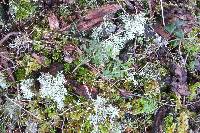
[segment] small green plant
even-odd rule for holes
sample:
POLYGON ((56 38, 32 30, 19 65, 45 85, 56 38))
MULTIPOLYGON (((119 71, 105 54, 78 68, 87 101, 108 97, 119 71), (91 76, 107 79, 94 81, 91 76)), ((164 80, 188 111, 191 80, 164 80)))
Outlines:
POLYGON ((147 97, 143 97, 139 99, 135 100, 132 101, 132 106, 135 114, 144 114, 142 113, 146 114, 150 114, 154 113, 154 111, 158 108, 158 104, 157 99, 155 96, 149 96, 147 97))
POLYGON ((113 61, 109 63, 106 65, 104 70, 103 71, 102 75, 108 79, 117 79, 126 77, 128 75, 128 71, 131 64, 131 61, 128 61, 124 63, 122 61, 118 60, 114 61, 113 61))
POLYGON ((182 39, 183 37, 184 39, 184 32, 181 28, 181 27, 184 23, 184 21, 177 20, 176 22, 172 23, 169 24, 165 26, 165 30, 169 32, 171 34, 173 34, 177 37, 182 39))

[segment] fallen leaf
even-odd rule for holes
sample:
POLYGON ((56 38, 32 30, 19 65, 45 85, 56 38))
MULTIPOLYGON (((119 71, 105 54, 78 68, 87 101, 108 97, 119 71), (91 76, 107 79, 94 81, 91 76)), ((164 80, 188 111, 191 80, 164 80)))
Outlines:
POLYGON ((78 30, 81 31, 89 30, 93 27, 98 25, 99 24, 103 21, 103 17, 110 14, 114 13, 120 9, 121 9, 121 6, 117 4, 109 4, 105 5, 97 9, 89 11, 87 15, 85 15, 81 21, 80 20, 77 26, 78 30))
POLYGON ((193 102, 189 102, 186 106, 190 111, 199 113, 200 111, 200 101, 198 98, 197 100, 193 102))
POLYGON ((143 5, 140 1, 136 0, 126 0, 124 1, 129 9, 134 13, 140 13, 138 12, 143 11, 144 7, 143 9, 143 5))
POLYGON ((64 57, 64 61, 66 61, 68 63, 72 63, 72 61, 74 61, 77 57, 77 53, 80 55, 83 53, 79 51, 81 50, 77 48, 79 47, 74 46, 70 44, 67 45, 66 44, 63 48, 64 57))
POLYGON ((167 40, 171 39, 172 35, 171 37, 171 34, 166 31, 165 30, 161 23, 158 23, 153 26, 154 31, 167 40))
POLYGON ((49 18, 48 16, 49 25, 51 30, 55 30, 59 29, 59 23, 58 19, 53 12, 52 14, 50 14, 49 18))
POLYGON ((189 95, 188 87, 187 82, 187 73, 186 69, 181 66, 178 64, 174 64, 172 68, 174 71, 174 77, 172 79, 172 84, 171 82, 172 90, 173 91, 180 94, 180 95, 185 96, 189 95))
POLYGON ((53 63, 47 68, 45 72, 49 72, 51 75, 55 76, 58 72, 63 70, 64 68, 63 64, 55 62, 53 63))
POLYGON ((133 133, 134 130, 130 127, 126 127, 124 133, 133 133))
POLYGON ((12 65, 14 65, 14 63, 9 56, 9 52, 5 49, 7 48, 3 48, 1 49, 0 50, 0 67, 5 70, 8 76, 9 77, 7 77, 9 81, 11 81, 15 82, 15 79, 13 75, 13 69, 11 69, 12 65))
POLYGON ((150 11, 150 16, 153 17, 156 9, 156 5, 158 5, 157 0, 148 0, 148 4, 150 11))
POLYGON ((76 94, 77 94, 84 97, 88 98, 92 97, 90 98, 96 98, 97 94, 97 89, 92 87, 88 87, 87 85, 77 85, 79 86, 74 86, 73 88, 76 94))
POLYGON ((120 96, 127 99, 130 98, 132 98, 134 94, 131 93, 133 92, 130 92, 124 89, 119 89, 120 96))
POLYGON ((63 48, 63 50, 68 52, 71 51, 75 51, 76 49, 76 47, 70 44, 69 45, 65 45, 63 48))
POLYGON ((170 108, 166 106, 161 106, 156 112, 154 116, 154 120, 152 128, 152 133, 162 133, 162 132, 164 128, 164 126, 163 122, 165 117, 166 117, 169 112, 170 108))
POLYGON ((71 4, 75 3, 75 0, 62 0, 62 3, 67 4, 71 4))
POLYGON ((109 14, 110 14, 114 13, 120 9, 121 9, 121 6, 118 4, 109 4, 105 5, 97 9, 89 11, 88 14, 83 17, 85 21, 86 20, 89 20, 87 21, 98 18, 102 18, 103 20, 103 17, 109 14))
POLYGON ((96 18, 91 21, 83 21, 78 24, 77 27, 79 31, 85 31, 89 30, 94 27, 100 24, 103 20, 103 18, 96 18))
POLYGON ((34 60, 35 58, 38 63, 39 64, 45 66, 45 57, 44 56, 40 56, 35 53, 32 53, 32 58, 33 56, 34 60))
MULTIPOLYGON (((104 19, 103 19, 104 17, 112 14, 117 12, 122 7, 118 4, 109 4, 105 5, 97 9, 96 9, 89 11, 86 15, 79 19, 76 26, 79 31, 85 31, 89 30, 94 27, 100 24, 104 19)), ((64 31, 69 30, 72 26, 72 24, 67 24, 65 27, 64 25, 60 31, 64 31)))

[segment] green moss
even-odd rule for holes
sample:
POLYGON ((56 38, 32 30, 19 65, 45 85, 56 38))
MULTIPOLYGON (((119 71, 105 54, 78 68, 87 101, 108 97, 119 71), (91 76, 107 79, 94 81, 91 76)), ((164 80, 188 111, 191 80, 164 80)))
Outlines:
POLYGON ((150 80, 144 83, 144 88, 146 93, 151 92, 149 93, 155 92, 159 92, 159 83, 155 80, 150 80))
POLYGON ((32 36, 34 40, 40 41, 41 37, 42 39, 42 34, 44 30, 45 32, 45 29, 38 27, 40 26, 37 26, 33 27, 33 29, 34 30, 32 34, 32 36))
POLYGON ((197 89, 200 88, 200 82, 196 82, 195 84, 189 86, 190 95, 189 96, 189 100, 193 100, 196 99, 197 93, 197 89))
POLYGON ((59 50, 54 50, 52 56, 53 61, 62 62, 63 58, 62 57, 62 52, 59 50))
POLYGON ((164 127, 165 133, 173 133, 174 132, 176 127, 176 123, 174 123, 174 119, 172 115, 173 114, 169 114, 168 116, 164 118, 164 127))
POLYGON ((71 67, 70 63, 64 63, 64 71, 65 73, 69 73, 71 69, 71 67))
POLYGON ((19 61, 20 66, 24 67, 26 76, 33 72, 34 71, 35 71, 41 68, 42 67, 35 58, 31 57, 31 55, 25 55, 22 60, 23 61, 19 61))
POLYGON ((35 42, 33 46, 33 50, 39 52, 43 50, 44 48, 44 44, 43 46, 42 42, 38 41, 36 42, 35 42))
POLYGON ((12 1, 11 4, 13 7, 14 13, 15 11, 16 18, 17 20, 21 20, 26 19, 35 12, 36 8, 36 6, 28 0, 21 0, 17 1, 12 1))
POLYGON ((17 69, 14 73, 14 75, 17 81, 19 81, 25 79, 26 75, 26 71, 24 67, 21 67, 17 69))
POLYGON ((89 132, 87 133, 92 132, 92 125, 91 125, 89 120, 85 120, 83 124, 82 125, 82 130, 85 132, 89 132))
POLYGON ((133 106, 133 111, 137 114, 143 113, 147 114, 151 114, 155 112, 154 111, 158 108, 158 103, 156 101, 158 100, 154 97, 149 97, 147 98, 141 98, 133 101, 132 108, 133 106))
POLYGON ((95 75, 89 70, 88 69, 81 66, 81 67, 78 68, 76 72, 77 73, 76 76, 77 81, 79 81, 81 83, 85 83, 89 85, 92 85, 92 83, 95 79, 95 75))

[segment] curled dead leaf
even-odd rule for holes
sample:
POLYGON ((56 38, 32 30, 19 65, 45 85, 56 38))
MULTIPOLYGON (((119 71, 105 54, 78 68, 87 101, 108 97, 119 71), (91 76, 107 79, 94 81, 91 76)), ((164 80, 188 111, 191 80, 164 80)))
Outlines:
POLYGON ((66 62, 70 63, 76 59, 77 57, 77 55, 81 55, 82 53, 82 51, 77 47, 70 44, 66 45, 63 47, 64 59, 66 62))
POLYGON ((55 30, 59 29, 59 23, 58 19, 54 13, 50 14, 48 18, 49 24, 51 30, 55 30))
POLYGON ((103 17, 107 15, 112 14, 119 10, 120 8, 121 10, 121 6, 118 4, 108 4, 106 5, 105 5, 97 9, 89 11, 78 24, 77 27, 79 31, 83 31, 88 30, 95 26, 96 26, 102 22, 103 21, 103 17))
POLYGON ((89 20, 87 21, 92 20, 98 18, 102 18, 103 20, 103 17, 109 14, 110 14, 114 13, 120 9, 121 9, 121 6, 118 4, 109 4, 105 5, 97 9, 92 10, 87 13, 88 14, 83 17, 84 19, 85 20, 89 20))
POLYGON ((182 66, 178 64, 174 64, 172 68, 173 68, 174 72, 174 76, 172 80, 171 87, 172 85, 172 90, 177 93, 178 93, 183 96, 185 96, 189 95, 188 87, 187 82, 187 73, 186 69, 182 67, 182 66))
POLYGON ((45 57, 44 56, 40 56, 35 53, 32 53, 32 58, 33 56, 34 60, 35 58, 38 63, 39 64, 45 66, 45 57))
POLYGON ((131 98, 135 95, 133 93, 124 89, 119 89, 119 93, 121 97, 125 98, 126 99, 131 98))
POLYGON ((92 87, 90 87, 86 85, 77 85, 79 86, 74 86, 73 88, 76 94, 77 94, 84 97, 89 98, 96 98, 97 94, 97 89, 92 87))

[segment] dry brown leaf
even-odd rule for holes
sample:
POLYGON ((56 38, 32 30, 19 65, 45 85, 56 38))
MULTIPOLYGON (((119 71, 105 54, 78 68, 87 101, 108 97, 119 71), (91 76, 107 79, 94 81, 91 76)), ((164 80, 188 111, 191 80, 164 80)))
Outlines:
MULTIPOLYGON (((94 27, 100 24, 103 20, 103 18, 104 16, 112 14, 116 12, 120 9, 121 9, 121 6, 118 4, 108 4, 106 5, 105 5, 97 9, 96 9, 89 11, 88 12, 86 15, 81 18, 80 19, 78 22, 77 26, 75 27, 77 27, 79 31, 85 31, 89 30, 94 27)), ((61 30, 59 31, 64 31, 69 30, 72 25, 70 24, 68 25, 64 24, 67 26, 63 26, 61 30)))
POLYGON ((150 11, 150 16, 153 17, 155 12, 156 6, 157 4, 158 6, 157 0, 148 0, 148 3, 150 11))
POLYGON ((48 17, 49 25, 51 30, 55 30, 59 29, 59 21, 57 17, 56 17, 54 13, 50 14, 50 16, 48 17))
POLYGON ((164 10, 165 12, 164 11, 165 20, 166 24, 169 24, 174 23, 178 21, 182 21, 183 23, 183 25, 181 25, 181 30, 185 32, 183 33, 189 33, 196 24, 196 20, 192 13, 192 11, 191 11, 185 7, 170 6, 164 10))
POLYGON ((189 95, 188 87, 187 82, 187 73, 186 69, 185 69, 179 65, 178 64, 174 64, 173 66, 174 72, 175 77, 172 79, 172 84, 171 82, 172 88, 172 90, 175 92, 181 94, 179 95, 185 96, 189 95))
POLYGON ((161 106, 156 112, 154 116, 154 120, 152 128, 152 133, 162 133, 164 126, 163 122, 165 117, 166 117, 169 112, 170 108, 166 106, 161 106))
POLYGON ((77 27, 79 31, 84 31, 89 30, 94 27, 100 24, 103 20, 103 18, 97 18, 95 19, 94 19, 90 21, 83 21, 78 24, 77 27))
POLYGON ((139 12, 144 10, 142 2, 138 0, 124 0, 124 2, 125 2, 127 6, 131 11, 132 12, 135 14, 135 13, 139 13, 139 12))
POLYGON ((121 97, 126 98, 132 98, 133 96, 132 92, 130 92, 124 89, 119 89, 119 93, 121 97))
POLYGON ((121 6, 118 4, 108 4, 106 5, 105 5, 97 9, 89 11, 83 18, 85 19, 83 20, 91 20, 97 18, 102 18, 107 15, 110 14, 114 13, 120 9, 121 9, 121 6))
POLYGON ((66 62, 70 63, 76 59, 78 55, 81 55, 82 53, 82 51, 77 47, 70 44, 69 44, 67 45, 66 45, 63 47, 64 59, 66 62))
POLYGON ((153 25, 154 31, 167 40, 171 39, 172 36, 170 35, 171 34, 166 31, 165 30, 161 23, 157 23, 159 24, 155 24, 154 27, 153 25))
POLYGON ((32 53, 32 57, 35 59, 37 59, 35 60, 39 63, 37 64, 44 65, 45 65, 45 57, 44 56, 40 56, 35 53, 32 53))
POLYGON ((81 21, 80 20, 77 26, 77 27, 79 31, 83 31, 88 30, 95 26, 99 24, 103 21, 103 17, 110 14, 114 13, 120 9, 121 9, 120 5, 116 4, 109 4, 105 5, 97 9, 89 11, 87 15, 85 15, 81 21))
POLYGON ((75 0, 62 0, 62 3, 67 4, 71 4, 75 3, 75 0))
POLYGON ((97 95, 97 89, 92 87, 88 87, 87 85, 79 85, 72 88, 74 89, 74 90, 76 94, 77 94, 84 97, 88 98, 92 97, 90 98, 95 98, 97 95))

